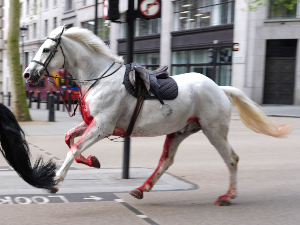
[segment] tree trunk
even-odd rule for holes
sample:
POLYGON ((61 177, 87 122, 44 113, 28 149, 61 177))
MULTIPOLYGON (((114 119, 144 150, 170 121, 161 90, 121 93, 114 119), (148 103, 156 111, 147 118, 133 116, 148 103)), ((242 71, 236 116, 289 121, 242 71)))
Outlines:
POLYGON ((9 13, 9 29, 7 42, 8 58, 9 67, 11 79, 12 89, 12 110, 14 114, 18 121, 32 121, 30 116, 26 99, 26 94, 22 76, 22 70, 20 62, 19 45, 19 36, 20 26, 19 22, 20 18, 20 4, 19 0, 10 0, 9 13))

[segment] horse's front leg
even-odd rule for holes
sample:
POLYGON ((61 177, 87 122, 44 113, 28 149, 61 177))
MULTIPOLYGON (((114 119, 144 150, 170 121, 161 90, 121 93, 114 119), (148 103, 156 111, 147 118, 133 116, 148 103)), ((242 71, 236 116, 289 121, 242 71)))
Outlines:
POLYGON ((67 154, 67 156, 62 166, 56 174, 57 183, 62 182, 64 179, 71 165, 76 157, 77 157, 85 150, 93 144, 98 141, 110 135, 113 131, 113 123, 108 123, 108 118, 106 117, 102 117, 104 118, 94 118, 93 120, 86 129, 83 134, 79 139, 71 148, 67 154))
MULTIPOLYGON (((65 137, 65 141, 66 143, 69 147, 70 149, 74 144, 74 139, 77 137, 82 135, 87 128, 89 126, 84 122, 80 123, 80 124, 73 128, 68 131, 65 137)), ((91 156, 91 155, 87 158, 86 159, 83 155, 79 155, 75 160, 77 163, 81 163, 87 165, 91 167, 100 168, 100 163, 98 159, 94 156, 91 156)))

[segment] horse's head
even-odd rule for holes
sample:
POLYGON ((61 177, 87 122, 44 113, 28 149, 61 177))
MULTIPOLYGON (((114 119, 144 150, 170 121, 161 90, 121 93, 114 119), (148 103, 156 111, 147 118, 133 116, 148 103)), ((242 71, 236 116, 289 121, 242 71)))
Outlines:
POLYGON ((51 33, 47 39, 40 48, 36 54, 31 62, 25 70, 22 76, 26 79, 27 83, 33 84, 37 84, 44 76, 61 67, 64 63, 64 56, 60 45, 61 41, 61 37, 66 27, 62 26, 55 29, 51 33))

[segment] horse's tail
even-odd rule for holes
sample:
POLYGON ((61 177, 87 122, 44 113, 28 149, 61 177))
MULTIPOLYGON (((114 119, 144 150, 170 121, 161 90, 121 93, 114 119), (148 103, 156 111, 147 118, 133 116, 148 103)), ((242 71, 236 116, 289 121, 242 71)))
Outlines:
POLYGON ((29 184, 35 187, 39 188, 43 188, 51 190, 55 185, 55 174, 56 164, 51 160, 44 164, 42 157, 39 157, 36 161, 33 168, 30 161, 30 153, 27 141, 26 142, 24 133, 13 114, 7 107, 0 103, 0 144, 1 142, 0 150, 2 154, 8 163, 18 174, 21 178, 29 184))
POLYGON ((219 86, 231 100, 233 106, 236 106, 241 119, 244 124, 250 129, 258 133, 262 133, 270 136, 277 137, 282 137, 286 135, 291 131, 292 125, 288 124, 279 126, 276 126, 273 122, 260 108, 257 104, 250 99, 247 95, 237 88, 225 86, 219 86))

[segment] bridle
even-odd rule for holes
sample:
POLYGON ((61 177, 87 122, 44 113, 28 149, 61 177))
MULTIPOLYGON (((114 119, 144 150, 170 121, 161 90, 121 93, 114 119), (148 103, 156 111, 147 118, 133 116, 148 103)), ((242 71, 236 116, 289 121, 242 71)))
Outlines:
MULTIPOLYGON (((67 78, 65 79, 71 80, 75 80, 80 83, 84 83, 90 81, 94 81, 80 98, 77 99, 76 107, 74 109, 73 113, 71 114, 64 99, 63 95, 60 89, 59 90, 61 96, 63 100, 64 105, 70 117, 76 116, 75 115, 76 111, 78 107, 78 105, 81 105, 81 102, 84 97, 99 80, 107 77, 112 75, 120 69, 123 65, 123 63, 115 70, 111 73, 106 75, 107 72, 114 66, 115 62, 113 62, 109 68, 98 78, 91 79, 85 80, 80 80, 71 78, 67 78)), ((47 73, 47 74, 43 76, 51 77, 57 79, 64 79, 66 78, 55 77, 50 75, 49 70, 48 72, 47 67, 52 59, 55 55, 57 51, 58 46, 59 46, 62 52, 64 58, 63 69, 65 66, 65 55, 61 46, 61 37, 65 29, 65 26, 64 26, 61 33, 58 38, 53 38, 47 37, 47 39, 49 39, 55 42, 57 42, 56 43, 55 47, 51 50, 49 55, 45 62, 43 63, 39 61, 34 60, 30 61, 38 64, 42 66, 47 73)), ((54 82, 50 81, 48 77, 48 81, 52 83, 56 86, 57 86, 54 82)))

